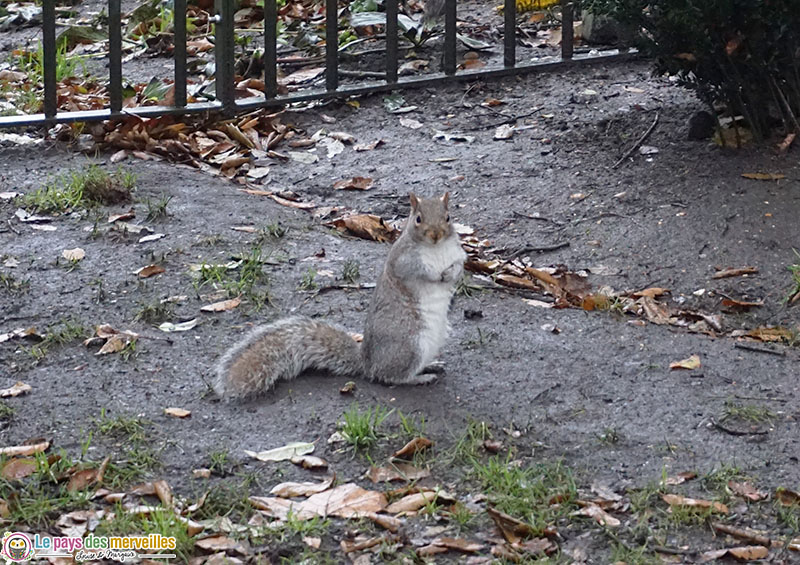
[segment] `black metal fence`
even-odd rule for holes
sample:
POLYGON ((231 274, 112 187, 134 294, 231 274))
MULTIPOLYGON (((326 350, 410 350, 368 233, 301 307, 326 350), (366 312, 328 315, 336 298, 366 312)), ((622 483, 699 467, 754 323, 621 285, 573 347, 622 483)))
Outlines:
MULTIPOLYGON (((186 17, 174 17, 174 106, 123 107, 121 0, 109 0, 108 9, 109 42, 109 106, 102 110, 58 111, 56 69, 56 0, 44 0, 42 32, 44 98, 42 114, 0 116, 0 128, 75 122, 101 121, 133 115, 145 117, 206 112, 217 112, 227 115, 308 100, 357 95, 440 84, 451 81, 494 77, 545 70, 571 64, 609 61, 625 56, 615 51, 574 56, 573 39, 573 0, 561 0, 562 22, 561 57, 550 60, 517 64, 516 8, 515 0, 504 0, 503 67, 459 71, 457 67, 457 0, 445 0, 444 18, 443 71, 399 80, 398 75, 398 0, 386 0, 386 45, 385 71, 382 81, 339 86, 339 54, 336 48, 325 50, 325 89, 315 89, 283 95, 278 94, 277 37, 277 8, 275 0, 264 2, 264 95, 237 100, 235 96, 235 53, 234 22, 235 0, 215 0, 215 41, 214 45, 216 101, 187 103, 187 40, 186 17)), ((338 0, 326 0, 326 46, 338 46, 338 0)), ((185 14, 187 0, 174 0, 174 14, 185 14)))

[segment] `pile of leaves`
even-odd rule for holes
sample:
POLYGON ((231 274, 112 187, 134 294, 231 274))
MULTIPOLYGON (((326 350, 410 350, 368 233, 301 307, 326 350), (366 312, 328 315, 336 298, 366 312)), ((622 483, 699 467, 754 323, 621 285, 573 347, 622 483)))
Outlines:
MULTIPOLYGON (((590 0, 583 6, 593 12, 609 14, 621 23, 641 31, 639 38, 640 46, 648 53, 657 57, 658 71, 677 74, 708 106, 725 105, 729 120, 742 116, 754 138, 760 141, 776 130, 793 137, 800 131, 800 81, 796 63, 800 24, 800 13, 794 0, 668 0, 657 2, 646 0, 590 0)), ((750 133, 739 133, 739 142, 750 133)))

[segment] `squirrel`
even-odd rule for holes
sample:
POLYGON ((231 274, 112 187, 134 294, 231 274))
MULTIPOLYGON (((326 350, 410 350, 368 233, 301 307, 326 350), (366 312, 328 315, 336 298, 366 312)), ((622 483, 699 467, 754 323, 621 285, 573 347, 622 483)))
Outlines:
POLYGON ((449 192, 440 197, 420 198, 410 192, 411 210, 402 234, 392 245, 371 299, 364 332, 363 343, 359 344, 343 329, 305 316, 294 316, 255 328, 246 337, 222 355, 216 367, 213 388, 219 396, 231 398, 251 396, 269 390, 279 381, 292 380, 308 369, 321 370, 337 376, 356 376, 387 385, 417 385, 433 383, 441 369, 429 366, 445 343, 449 328, 447 316, 451 299, 462 273, 466 254, 462 248, 448 211, 449 192))

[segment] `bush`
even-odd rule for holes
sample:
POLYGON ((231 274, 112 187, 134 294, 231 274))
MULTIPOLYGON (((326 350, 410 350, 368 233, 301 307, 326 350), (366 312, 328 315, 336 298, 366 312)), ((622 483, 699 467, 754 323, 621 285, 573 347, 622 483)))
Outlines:
POLYGON ((779 126, 786 132, 800 133, 800 69, 798 63, 800 52, 800 11, 797 0, 583 0, 583 6, 591 12, 610 15, 622 24, 640 29, 639 46, 646 53, 656 57, 658 71, 678 75, 684 84, 695 90, 699 97, 710 106, 723 106, 730 116, 742 115, 757 140, 762 140, 779 126))

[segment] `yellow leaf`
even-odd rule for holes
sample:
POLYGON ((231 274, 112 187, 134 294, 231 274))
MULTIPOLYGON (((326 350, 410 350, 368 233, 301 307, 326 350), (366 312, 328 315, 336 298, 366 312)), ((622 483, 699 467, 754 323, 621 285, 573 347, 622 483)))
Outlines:
POLYGON ((670 369, 684 369, 693 370, 698 368, 702 365, 700 359, 698 355, 694 354, 688 358, 683 360, 670 363, 670 369))

